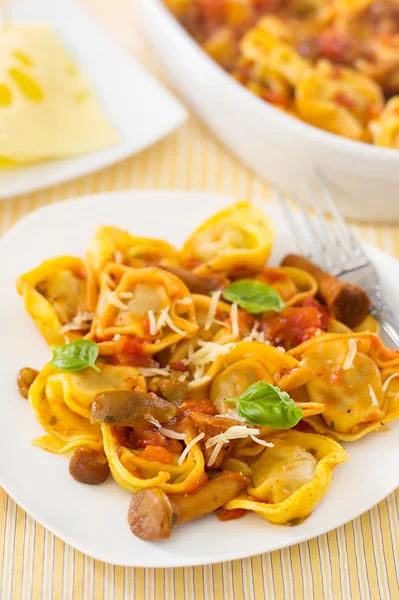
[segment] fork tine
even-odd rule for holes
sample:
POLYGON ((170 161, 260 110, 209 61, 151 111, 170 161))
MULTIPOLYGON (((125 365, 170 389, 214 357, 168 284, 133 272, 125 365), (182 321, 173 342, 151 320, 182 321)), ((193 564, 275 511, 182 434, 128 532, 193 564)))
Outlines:
POLYGON ((311 258, 313 255, 309 246, 306 244, 305 237, 301 235, 300 229, 298 227, 298 223, 296 223, 292 214, 292 209, 289 203, 286 195, 279 189, 277 189, 277 194, 280 204, 282 210, 285 216, 292 235, 299 250, 302 255, 311 258))
MULTIPOLYGON (((321 265, 324 269, 328 269, 329 265, 326 259, 327 254, 322 239, 318 230, 317 223, 310 215, 305 201, 300 194, 295 196, 301 212, 302 220, 308 234, 307 238, 313 249, 312 255, 313 259, 321 265)), ((306 187, 304 186, 305 194, 306 192, 306 187)))
POLYGON ((322 177, 317 170, 315 173, 315 178, 322 195, 335 222, 335 226, 336 232, 340 239, 342 248, 347 250, 348 259, 353 262, 353 258, 359 258, 368 263, 368 259, 361 246, 349 226, 345 222, 342 217, 337 206, 322 177))

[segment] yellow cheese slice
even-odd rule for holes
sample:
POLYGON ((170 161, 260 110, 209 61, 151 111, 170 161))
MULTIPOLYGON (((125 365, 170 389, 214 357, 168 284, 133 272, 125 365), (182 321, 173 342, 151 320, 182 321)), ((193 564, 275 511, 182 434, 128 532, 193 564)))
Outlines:
POLYGON ((7 167, 17 163, 36 162, 52 158, 63 158, 92 152, 115 144, 118 140, 118 134, 103 112, 100 103, 88 81, 63 45, 56 32, 46 25, 15 24, 9 27, 3 27, 0 36, 0 166, 7 167))

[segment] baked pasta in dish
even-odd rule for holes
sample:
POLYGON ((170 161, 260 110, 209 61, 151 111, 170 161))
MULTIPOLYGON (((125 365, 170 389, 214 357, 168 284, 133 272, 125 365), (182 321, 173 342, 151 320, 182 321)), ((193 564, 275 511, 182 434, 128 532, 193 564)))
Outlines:
POLYGON ((396 105, 399 100, 399 0, 163 0, 203 49, 238 81, 259 97, 280 109, 317 127, 348 138, 390 148, 398 148, 396 105))
POLYGON ((117 484, 132 495, 127 519, 133 533, 145 540, 167 539, 175 526, 215 511, 221 520, 235 519, 251 511, 275 524, 296 526, 311 514, 331 486, 334 469, 349 458, 340 441, 351 442, 375 431, 399 416, 399 352, 383 347, 366 292, 356 286, 339 281, 302 257, 288 254, 279 267, 266 265, 275 238, 274 228, 258 205, 242 201, 212 216, 192 233, 180 250, 163 241, 135 237, 115 227, 99 227, 84 259, 65 257, 49 260, 18 279, 17 286, 28 311, 54 355, 40 372, 24 367, 18 375, 19 390, 28 400, 45 433, 33 442, 35 446, 60 455, 72 454, 68 470, 81 483, 99 485, 111 474, 117 484))

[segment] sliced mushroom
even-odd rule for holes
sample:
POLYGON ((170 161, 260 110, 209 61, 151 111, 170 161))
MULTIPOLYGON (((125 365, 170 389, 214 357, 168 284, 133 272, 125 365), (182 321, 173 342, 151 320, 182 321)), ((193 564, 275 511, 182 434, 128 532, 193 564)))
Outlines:
POLYGON ((91 410, 91 422, 95 424, 113 424, 119 426, 128 426, 132 427, 143 426, 148 420, 148 416, 162 423, 168 422, 176 416, 177 410, 171 403, 153 393, 147 393, 137 390, 116 390, 99 393, 95 395, 91 410))

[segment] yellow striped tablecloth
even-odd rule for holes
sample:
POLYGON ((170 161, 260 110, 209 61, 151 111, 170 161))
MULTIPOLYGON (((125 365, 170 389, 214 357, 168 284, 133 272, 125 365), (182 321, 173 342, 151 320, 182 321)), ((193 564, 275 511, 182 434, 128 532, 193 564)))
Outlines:
MULTIPOLYGON (((139 569, 116 567, 93 560, 63 543, 31 518, 0 488, 0 599, 89 599, 179 600, 184 599, 207 600, 358 600, 399 599, 399 492, 394 493, 369 512, 349 524, 313 540, 282 550, 249 559, 202 567, 169 569, 139 569)), ((38 207, 76 196, 110 190, 145 189, 181 189, 225 192, 237 198, 268 198, 268 185, 247 170, 216 142, 197 119, 192 114, 185 126, 167 139, 138 156, 96 174, 45 191, 0 202, 0 235, 28 212, 38 207)), ((129 7, 128 0, 83 0, 94 15, 113 31, 120 41, 131 49, 159 76, 159 70, 141 36, 133 1, 129 7)), ((399 227, 383 227, 363 226, 358 229, 363 238, 399 257, 399 227)))

